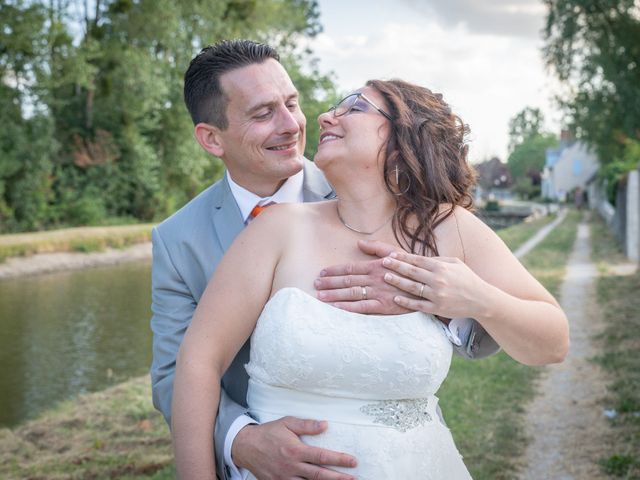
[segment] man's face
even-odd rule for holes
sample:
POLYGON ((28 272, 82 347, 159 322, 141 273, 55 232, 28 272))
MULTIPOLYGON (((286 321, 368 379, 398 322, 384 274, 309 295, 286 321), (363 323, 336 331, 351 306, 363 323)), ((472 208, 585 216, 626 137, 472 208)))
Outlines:
POLYGON ((228 127, 223 131, 218 131, 217 135, 222 153, 219 155, 224 161, 232 177, 237 183, 260 196, 272 195, 288 177, 300 171, 303 166, 303 155, 305 144, 305 130, 306 120, 299 106, 298 93, 287 73, 279 62, 269 59, 263 63, 251 65, 228 72, 220 77, 221 86, 228 99, 227 111, 228 127))

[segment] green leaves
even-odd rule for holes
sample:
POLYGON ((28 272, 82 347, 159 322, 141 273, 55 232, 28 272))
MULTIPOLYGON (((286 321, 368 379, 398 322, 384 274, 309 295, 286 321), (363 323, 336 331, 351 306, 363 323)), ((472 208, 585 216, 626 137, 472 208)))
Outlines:
POLYGON ((567 86, 568 92, 562 100, 562 104, 577 136, 595 146, 603 164, 623 154, 626 139, 640 139, 640 15, 635 0, 544 0, 549 10, 544 36, 545 44, 543 51, 547 64, 567 86))
POLYGON ((167 216, 221 176, 221 162, 202 151, 193 138, 193 127, 182 100, 183 75, 191 59, 204 46, 225 38, 250 38, 276 45, 301 94, 301 102, 311 126, 307 154, 312 157, 318 142, 315 119, 336 97, 332 81, 316 71, 310 52, 297 50, 301 38, 315 35, 321 30, 316 0, 180 0, 102 0, 98 2, 12 0, 0 2, 0 18, 4 19, 0 34, 0 119, 5 126, 0 133, 0 232, 45 228, 70 224, 99 223, 111 217, 133 217, 147 221, 167 216))

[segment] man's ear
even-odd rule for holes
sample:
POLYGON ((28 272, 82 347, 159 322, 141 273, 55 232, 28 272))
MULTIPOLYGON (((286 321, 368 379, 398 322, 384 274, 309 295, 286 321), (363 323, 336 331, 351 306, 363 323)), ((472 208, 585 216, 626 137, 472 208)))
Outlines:
POLYGON ((222 157, 224 154, 224 149, 222 139, 220 133, 221 133, 220 129, 212 125, 205 123, 198 123, 195 127, 194 132, 195 138, 204 150, 218 157, 222 157))

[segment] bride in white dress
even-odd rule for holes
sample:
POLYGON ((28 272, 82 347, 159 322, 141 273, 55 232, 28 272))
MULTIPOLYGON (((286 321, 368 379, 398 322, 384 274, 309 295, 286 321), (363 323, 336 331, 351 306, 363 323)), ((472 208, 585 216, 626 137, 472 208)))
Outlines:
MULTIPOLYGON (((221 377, 244 342, 251 336, 251 359, 246 367, 250 377, 247 400, 251 414, 262 423, 289 415, 301 418, 321 418, 329 424, 323 434, 301 438, 306 443, 356 456, 357 467, 340 470, 358 479, 467 479, 471 478, 447 428, 438 417, 436 392, 448 374, 452 351, 449 331, 439 318, 475 317, 510 356, 523 363, 536 364, 562 360, 569 344, 566 317, 553 298, 516 260, 499 238, 469 211, 474 175, 466 160, 465 127, 438 94, 401 81, 372 81, 318 118, 322 132, 315 162, 335 188, 337 199, 313 204, 278 205, 271 207, 240 234, 219 265, 198 306, 179 353, 174 390, 172 428, 179 478, 214 479, 213 429, 219 398, 221 377), (407 278, 401 287, 422 297, 415 306, 426 311, 389 316, 364 315, 344 311, 317 300, 313 282, 324 265, 347 263, 364 258, 353 240, 374 237, 406 251, 433 256, 419 268, 410 268, 411 256, 405 258, 407 278)), ((353 294, 366 298, 367 290, 354 275, 353 294)))

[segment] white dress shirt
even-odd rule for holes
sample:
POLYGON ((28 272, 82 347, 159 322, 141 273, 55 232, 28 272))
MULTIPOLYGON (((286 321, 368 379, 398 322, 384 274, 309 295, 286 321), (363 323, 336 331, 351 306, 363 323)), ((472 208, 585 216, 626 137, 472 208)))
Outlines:
MULTIPOLYGON (((237 184, 232 178, 228 171, 226 173, 227 178, 232 194, 240 209, 243 220, 246 224, 251 220, 250 213, 256 205, 264 205, 270 203, 299 203, 303 202, 303 178, 304 172, 302 169, 300 172, 288 178, 278 190, 271 197, 260 197, 237 184)), ((257 422, 246 414, 234 420, 225 438, 224 453, 225 466, 230 473, 231 480, 244 480, 248 477, 249 471, 245 469, 240 469, 232 462, 231 451, 232 445, 235 438, 241 429, 250 424, 256 424, 257 422)))

